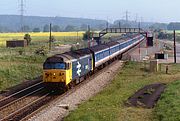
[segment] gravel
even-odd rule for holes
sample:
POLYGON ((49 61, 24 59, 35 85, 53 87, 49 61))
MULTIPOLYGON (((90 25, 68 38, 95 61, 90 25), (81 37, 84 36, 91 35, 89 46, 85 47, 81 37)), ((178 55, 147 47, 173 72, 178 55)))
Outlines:
POLYGON ((98 75, 94 78, 90 80, 86 83, 81 86, 76 90, 68 95, 66 95, 63 97, 61 97, 54 102, 49 105, 49 106, 42 110, 38 113, 29 119, 29 121, 57 121, 61 120, 66 116, 68 115, 70 111, 75 110, 82 102, 86 101, 104 89, 113 79, 121 67, 122 67, 123 63, 122 61, 119 61, 115 62, 109 67, 102 72, 102 73, 98 75))

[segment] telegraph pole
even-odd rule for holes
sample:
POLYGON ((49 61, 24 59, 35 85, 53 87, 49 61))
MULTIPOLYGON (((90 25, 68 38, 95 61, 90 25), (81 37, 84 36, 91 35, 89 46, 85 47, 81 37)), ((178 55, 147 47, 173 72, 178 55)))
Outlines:
POLYGON ((126 28, 128 28, 129 15, 129 12, 127 10, 125 14, 126 14, 126 28))
POLYGON ((107 21, 106 26, 106 28, 109 28, 109 23, 107 21))
POLYGON ((90 37, 90 25, 88 25, 88 48, 90 48, 90 42, 91 44, 90 37))
POLYGON ((129 12, 127 10, 126 12, 126 24, 128 21, 128 16, 129 12))
POLYGON ((138 14, 136 12, 135 19, 135 25, 136 23, 138 27, 138 21, 137 23, 138 19, 138 14))
POLYGON ((50 22, 50 30, 49 43, 49 51, 51 51, 51 47, 52 37, 52 24, 50 22))
POLYGON ((121 28, 121 22, 119 20, 119 28, 121 28))
POLYGON ((176 63, 176 31, 174 29, 174 63, 176 63))

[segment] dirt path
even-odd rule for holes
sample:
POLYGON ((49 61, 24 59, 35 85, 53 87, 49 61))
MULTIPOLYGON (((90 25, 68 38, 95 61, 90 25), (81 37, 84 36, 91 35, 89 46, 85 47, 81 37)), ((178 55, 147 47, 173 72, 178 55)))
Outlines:
POLYGON ((129 106, 141 107, 148 108, 153 108, 157 102, 160 97, 161 93, 163 92, 165 88, 165 84, 150 84, 152 85, 148 85, 142 88, 129 98, 126 104, 129 106))

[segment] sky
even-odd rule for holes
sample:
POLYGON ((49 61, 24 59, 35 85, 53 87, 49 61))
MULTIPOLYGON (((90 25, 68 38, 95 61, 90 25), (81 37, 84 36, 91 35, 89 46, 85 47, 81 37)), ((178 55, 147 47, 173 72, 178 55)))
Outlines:
MULTIPOLYGON (((115 20, 121 19, 125 19, 126 11, 128 11, 128 19, 131 20, 154 22, 164 22, 166 23, 171 22, 180 21, 180 15, 178 11, 180 10, 180 0, 24 0, 25 5, 24 6, 24 15, 31 16, 49 16, 54 17, 52 16, 67 17, 78 17, 85 18, 98 19, 109 20, 107 21, 112 22, 115 20)), ((0 14, 3 15, 7 14, 10 15, 20 15, 20 1, 22 0, 0 0, 0 14)))

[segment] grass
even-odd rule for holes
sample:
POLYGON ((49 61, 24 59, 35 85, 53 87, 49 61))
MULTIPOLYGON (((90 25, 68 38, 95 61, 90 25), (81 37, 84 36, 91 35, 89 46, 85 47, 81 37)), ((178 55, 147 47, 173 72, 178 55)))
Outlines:
POLYGON ((23 55, 19 55, 18 51, 20 50, 18 49, 24 49, 22 48, 1 48, 0 51, 1 54, 0 55, 0 91, 10 87, 18 84, 25 80, 29 80, 39 76, 42 75, 42 65, 47 56, 44 56, 36 55, 28 49, 24 50, 24 51, 23 55))
POLYGON ((65 121, 151 121, 155 120, 153 117, 153 109, 147 109, 131 107, 126 107, 124 104, 128 98, 138 90, 146 85, 159 82, 165 83, 169 83, 180 79, 180 65, 176 65, 172 64, 169 70, 169 74, 165 74, 165 68, 166 67, 162 66, 162 71, 157 73, 149 73, 143 70, 143 63, 129 62, 128 63, 117 75, 110 85, 101 92, 94 97, 93 97, 88 101, 80 105, 78 109, 76 110, 71 112, 69 116, 65 118, 65 121))
POLYGON ((2 68, 0 68, 0 76, 1 74, 0 83, 0 90, 3 90, 7 88, 15 85, 21 83, 21 82, 26 80, 27 79, 33 79, 33 78, 38 76, 41 75, 42 69, 42 67, 38 64, 21 63, 11 63, 11 64, 8 62, 0 62, 0 64, 2 68), (7 66, 2 66, 2 65, 6 65, 7 66))
POLYGON ((160 121, 180 121, 180 81, 175 81, 177 82, 174 82, 168 85, 168 87, 166 89, 165 93, 163 94, 162 95, 159 102, 158 103, 154 111, 155 119, 159 120, 160 121))

